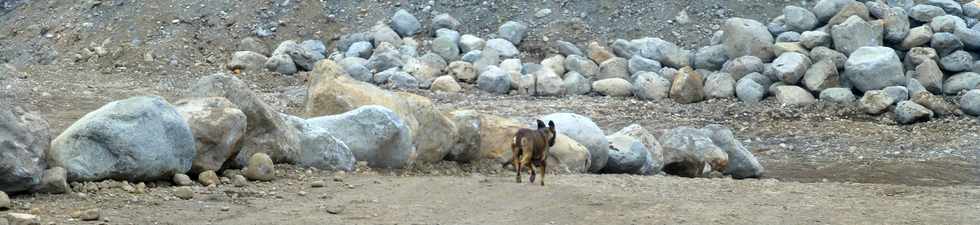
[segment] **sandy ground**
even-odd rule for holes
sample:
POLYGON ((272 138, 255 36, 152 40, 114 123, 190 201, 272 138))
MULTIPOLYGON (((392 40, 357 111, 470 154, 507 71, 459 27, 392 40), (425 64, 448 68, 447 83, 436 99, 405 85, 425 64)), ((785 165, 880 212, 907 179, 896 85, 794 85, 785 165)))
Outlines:
POLYGON ((131 194, 117 188, 100 190, 98 195, 41 196, 17 199, 18 204, 28 204, 39 211, 44 220, 62 224, 93 224, 97 223, 70 219, 71 212, 96 207, 101 208, 102 222, 108 224, 975 224, 980 223, 980 188, 975 186, 923 187, 878 184, 781 182, 776 180, 691 179, 659 176, 595 175, 562 175, 546 177, 547 186, 514 183, 510 173, 494 175, 444 176, 414 176, 358 175, 335 179, 330 175, 318 175, 280 180, 269 183, 253 183, 246 187, 238 188, 226 185, 215 188, 197 187, 195 199, 181 200, 172 197, 172 187, 151 188, 147 194, 131 194), (313 180, 327 180, 324 188, 309 187, 313 180))

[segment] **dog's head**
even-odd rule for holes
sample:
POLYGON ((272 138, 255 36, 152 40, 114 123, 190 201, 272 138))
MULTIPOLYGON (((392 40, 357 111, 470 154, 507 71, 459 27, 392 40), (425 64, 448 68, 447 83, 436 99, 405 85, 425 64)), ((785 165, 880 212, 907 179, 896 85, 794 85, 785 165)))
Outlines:
POLYGON ((543 133, 545 137, 548 141, 548 146, 550 147, 554 145, 557 134, 555 128, 555 124, 553 121, 549 121, 547 126, 545 126, 544 122, 540 120, 537 120, 537 127, 539 131, 544 131, 541 133, 543 133))

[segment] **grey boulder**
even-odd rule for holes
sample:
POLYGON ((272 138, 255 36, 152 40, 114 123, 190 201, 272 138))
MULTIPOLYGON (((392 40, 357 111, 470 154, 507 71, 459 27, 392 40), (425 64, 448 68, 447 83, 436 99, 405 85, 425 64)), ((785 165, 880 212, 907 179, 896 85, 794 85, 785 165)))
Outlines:
POLYGON ((364 106, 342 114, 306 119, 307 125, 337 134, 335 137, 347 145, 357 161, 366 161, 369 166, 379 168, 403 168, 413 164, 417 155, 413 142, 412 135, 407 124, 394 112, 389 109, 379 106, 364 106))
POLYGON ((48 159, 52 166, 59 166, 67 169, 69 181, 94 181, 108 179, 131 180, 156 180, 169 178, 176 174, 190 170, 195 154, 195 142, 191 129, 175 108, 160 97, 142 96, 111 102, 84 116, 68 128, 63 133, 53 140, 48 159))
POLYGON ((0 157, 0 192, 16 192, 28 190, 40 184, 46 166, 46 156, 51 140, 47 121, 35 113, 27 111, 20 107, 7 105, 0 109, 0 157))
POLYGON ((857 89, 862 92, 873 90, 878 90, 890 86, 904 86, 906 83, 905 73, 901 62, 893 49, 885 47, 861 47, 854 52, 848 59, 845 65, 844 79, 851 84, 857 89))
POLYGON ((398 11, 392 16, 391 21, 392 27, 401 37, 412 36, 418 33, 421 29, 421 24, 417 18, 406 10, 402 9, 398 11))
POLYGON ((306 167, 311 167, 331 171, 354 171, 356 160, 351 150, 346 143, 337 138, 335 131, 329 130, 323 127, 313 125, 306 120, 301 118, 285 114, 281 114, 287 124, 297 131, 300 137, 300 157, 295 164, 306 167))

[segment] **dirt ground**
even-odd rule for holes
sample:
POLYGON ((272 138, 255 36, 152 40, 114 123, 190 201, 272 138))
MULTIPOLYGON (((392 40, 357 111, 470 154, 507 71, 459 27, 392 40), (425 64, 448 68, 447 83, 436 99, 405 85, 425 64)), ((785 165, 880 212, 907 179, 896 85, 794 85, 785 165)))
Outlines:
MULTIPOLYGON (((31 212, 57 224, 598 224, 980 224, 980 123, 975 117, 953 116, 907 126, 896 125, 892 115, 870 116, 856 111, 854 106, 821 103, 803 107, 784 107, 770 99, 760 104, 747 104, 731 100, 714 100, 690 105, 593 96, 535 97, 486 95, 469 88, 463 94, 418 93, 432 98, 443 109, 468 109, 526 120, 553 112, 573 112, 593 118, 608 134, 635 122, 653 131, 682 126, 726 125, 758 157, 768 172, 759 180, 693 179, 657 176, 591 175, 550 176, 546 187, 513 183, 512 172, 486 165, 441 165, 422 171, 353 174, 334 181, 334 174, 287 168, 280 171, 284 179, 241 187, 222 185, 216 188, 196 187, 194 200, 176 200, 172 187, 152 185, 145 194, 133 194, 116 187, 67 195, 14 195, 14 207, 8 212, 31 212), (99 208, 104 218, 99 223, 70 220, 71 211, 99 208), (328 180, 325 188, 310 188, 313 180, 328 180)), ((547 44, 559 40, 608 42, 615 38, 660 37, 691 49, 705 45, 715 26, 726 17, 746 17, 762 21, 780 14, 783 6, 801 2, 760 0, 650 1, 469 1, 430 1, 196 0, 148 1, 124 0, 87 1, 0 1, 0 106, 16 104, 39 112, 48 119, 55 135, 85 114, 111 101, 138 95, 160 95, 174 102, 195 78, 224 71, 223 66, 240 39, 276 28, 272 35, 261 39, 269 45, 290 39, 321 39, 329 44, 344 33, 364 31, 399 8, 408 8, 426 24, 434 12, 449 12, 463 23, 461 31, 487 37, 506 19, 522 20, 532 26, 530 37, 520 46, 526 62, 534 62, 555 49, 547 44), (682 11, 690 15, 691 22, 682 24, 674 18, 682 11), (545 18, 534 17, 535 12, 546 7, 554 12, 545 18), (97 46, 106 50, 104 56, 87 56, 97 46), (6 6, 24 2, 17 9, 6 6)), ((292 77, 266 73, 241 75, 272 107, 295 114, 302 108, 303 73, 292 77)))
POLYGON ((512 174, 453 176, 406 176, 361 174, 352 176, 335 176, 315 173, 304 177, 292 173, 292 177, 269 183, 253 183, 246 187, 220 186, 216 188, 196 187, 196 197, 190 200, 180 200, 173 197, 172 188, 151 188, 147 194, 132 194, 117 188, 101 190, 96 194, 57 196, 46 195, 32 198, 29 205, 47 220, 60 224, 232 224, 240 225, 261 224, 977 224, 980 220, 980 202, 980 188, 973 186, 931 187, 875 184, 782 182, 771 179, 747 180, 715 179, 693 179, 658 176, 596 175, 562 175, 546 177, 546 186, 514 182, 512 174), (72 220, 69 216, 72 211, 100 207, 102 219, 93 222, 72 220), (313 188, 309 185, 316 180, 327 180, 325 187, 313 188))

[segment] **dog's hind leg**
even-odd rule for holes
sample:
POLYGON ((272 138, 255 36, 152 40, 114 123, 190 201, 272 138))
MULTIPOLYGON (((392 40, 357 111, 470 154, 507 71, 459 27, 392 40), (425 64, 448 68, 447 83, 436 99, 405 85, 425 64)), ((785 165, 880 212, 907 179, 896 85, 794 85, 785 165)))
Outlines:
POLYGON ((545 175, 547 172, 547 164, 546 160, 544 160, 541 162, 540 169, 540 177, 541 175, 540 182, 541 186, 544 186, 545 184, 545 175))
POLYGON ((536 176, 535 167, 533 163, 529 163, 528 166, 529 166, 528 170, 530 171, 529 183, 533 184, 535 180, 536 176))

